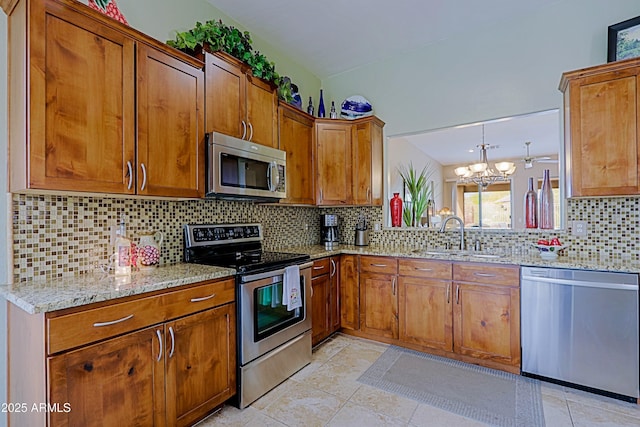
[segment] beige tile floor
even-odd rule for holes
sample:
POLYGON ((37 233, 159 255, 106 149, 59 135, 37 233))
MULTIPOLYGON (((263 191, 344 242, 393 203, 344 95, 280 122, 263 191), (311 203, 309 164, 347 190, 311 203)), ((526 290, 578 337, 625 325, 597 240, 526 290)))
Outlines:
MULTIPOLYGON (((343 426, 347 427, 362 426, 439 426, 454 427, 481 426, 485 424, 359 383, 357 379, 385 350, 387 345, 344 335, 337 334, 315 348, 312 363, 304 368, 279 386, 243 410, 228 406, 200 423, 197 427, 226 426, 305 426, 343 426)), ((542 393, 546 427, 640 426, 640 406, 543 382, 542 393)))

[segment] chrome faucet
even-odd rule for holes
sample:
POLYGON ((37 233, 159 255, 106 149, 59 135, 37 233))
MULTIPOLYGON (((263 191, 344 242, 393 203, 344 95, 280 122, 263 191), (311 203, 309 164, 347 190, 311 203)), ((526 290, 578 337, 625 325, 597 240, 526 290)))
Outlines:
POLYGON ((458 221, 460 230, 460 250, 464 251, 465 249, 464 232, 464 223, 462 219, 460 217, 456 216, 449 216, 443 221, 439 231, 444 232, 449 221, 453 220, 458 221))

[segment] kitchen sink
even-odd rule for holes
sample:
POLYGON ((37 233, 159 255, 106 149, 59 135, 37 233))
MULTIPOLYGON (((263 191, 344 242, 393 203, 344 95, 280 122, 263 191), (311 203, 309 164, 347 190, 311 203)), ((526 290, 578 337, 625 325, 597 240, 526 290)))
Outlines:
POLYGON ((473 253, 472 253, 467 254, 471 257, 478 258, 491 259, 495 259, 500 258, 500 255, 491 254, 473 253))
POLYGON ((434 250, 416 249, 411 252, 419 254, 437 256, 468 256, 473 258, 494 259, 500 258, 500 255, 484 253, 480 253, 471 251, 451 250, 434 250))

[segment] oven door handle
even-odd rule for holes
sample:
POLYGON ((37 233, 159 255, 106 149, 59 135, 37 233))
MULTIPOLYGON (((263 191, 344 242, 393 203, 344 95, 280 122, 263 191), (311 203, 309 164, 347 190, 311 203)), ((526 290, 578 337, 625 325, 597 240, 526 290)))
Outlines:
MULTIPOLYGON (((250 275, 246 275, 240 276, 241 283, 251 282, 271 277, 282 275, 284 274, 285 270, 283 267, 282 269, 274 270, 250 275)), ((309 261, 309 262, 299 265, 299 269, 302 270, 306 268, 311 268, 313 264, 313 261, 309 261)))

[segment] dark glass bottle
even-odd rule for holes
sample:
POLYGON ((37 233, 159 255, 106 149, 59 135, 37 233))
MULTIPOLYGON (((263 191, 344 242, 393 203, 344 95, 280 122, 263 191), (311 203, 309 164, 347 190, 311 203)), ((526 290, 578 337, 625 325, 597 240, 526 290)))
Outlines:
POLYGON ((330 114, 330 118, 333 119, 337 119, 337 114, 334 101, 332 101, 331 105, 330 114))
POLYGON ((543 173, 543 180, 540 195, 540 208, 539 229, 554 229, 554 203, 552 190, 549 173, 549 169, 545 169, 543 173))
POLYGON ((314 114, 314 107, 312 102, 312 98, 310 95, 309 100, 309 102, 307 108, 307 113, 313 116, 314 114))
POLYGON ((534 181, 533 177, 529 177, 528 186, 528 190, 524 197, 525 207, 525 212, 526 228, 538 228, 538 214, 537 195, 534 189, 534 181))
POLYGON ((320 95, 318 111, 318 117, 323 118, 325 117, 325 108, 323 98, 323 91, 324 90, 320 89, 320 95))

